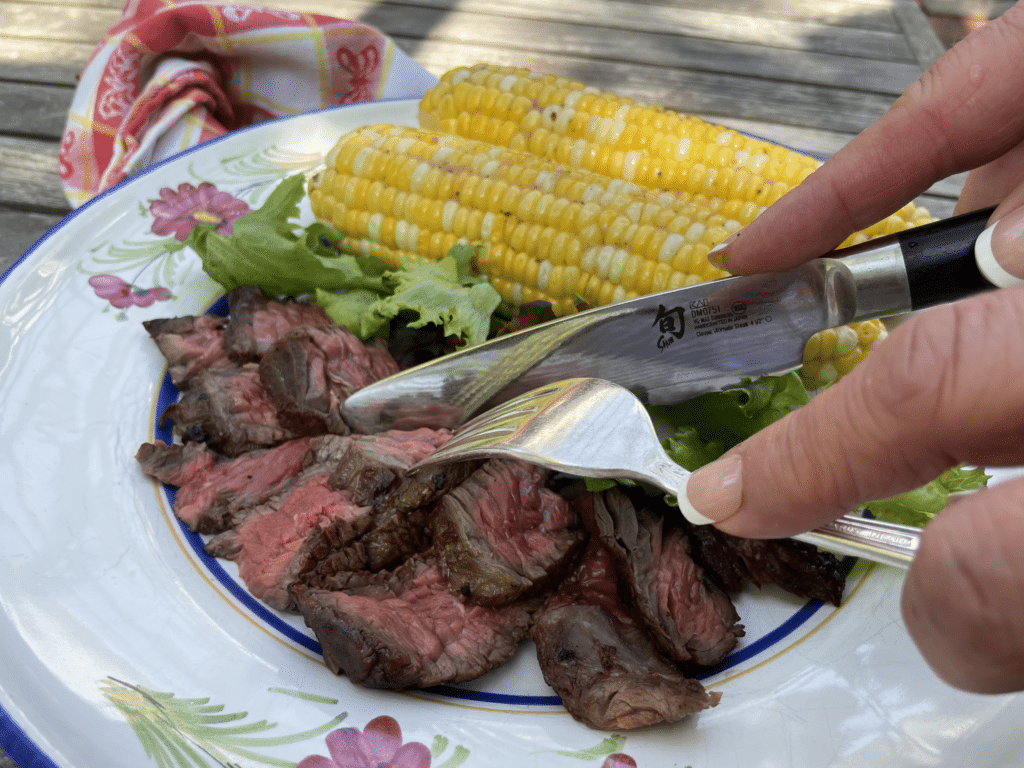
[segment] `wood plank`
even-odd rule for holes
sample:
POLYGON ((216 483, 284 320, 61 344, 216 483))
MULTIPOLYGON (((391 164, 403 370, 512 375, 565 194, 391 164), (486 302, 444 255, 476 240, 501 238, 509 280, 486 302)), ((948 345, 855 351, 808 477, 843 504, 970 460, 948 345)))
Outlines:
MULTIPOLYGON (((431 41, 420 41, 416 49, 416 59, 432 72, 439 74, 454 66, 486 60, 501 64, 513 64, 581 80, 590 85, 641 101, 662 104, 670 109, 722 119, 733 117, 847 133, 857 133, 883 113, 893 102, 892 96, 782 82, 767 83, 755 77, 670 69, 653 65, 632 64, 615 61, 597 61, 583 57, 509 50, 497 47, 431 41)), ((407 49, 417 42, 396 38, 400 46, 407 49)))
POLYGON ((0 240, 0 275, 7 271, 31 246, 61 220, 61 215, 19 211, 0 207, 0 230, 5 234, 0 240))
POLYGON ((5 170, 0 180, 0 201, 20 208, 43 212, 63 214, 68 212, 70 208, 59 179, 57 166, 58 146, 56 142, 0 136, 0 166, 5 170))
POLYGON ((3 73, 3 79, 59 85, 76 86, 77 76, 85 65, 94 48, 93 44, 60 42, 15 38, 0 34, 0 69, 3 73))
MULTIPOLYGON (((847 27, 897 33, 901 31, 892 13, 893 0, 786 0, 782 2, 766 2, 762 0, 731 0, 724 9, 721 0, 678 0, 668 3, 663 0, 634 0, 629 5, 649 7, 668 7, 682 10, 714 13, 725 10, 735 14, 766 19, 805 21, 836 27, 847 27)), ((338 15, 331 3, 324 0, 275 0, 266 6, 338 15)), ((121 0, 68 0, 58 4, 111 9, 120 12, 124 4, 121 0)), ((468 0, 402 0, 403 5, 424 5, 447 9, 464 8, 468 0)), ((595 0, 576 0, 576 3, 590 1, 595 0)), ((518 1, 515 6, 522 7, 518 1)))
POLYGON ((15 82, 0 80, 0 131, 7 134, 58 140, 62 134, 74 89, 68 87, 36 83, 15 82))
POLYGON ((934 61, 944 54, 946 49, 923 12, 914 0, 903 0, 894 7, 894 14, 922 70, 928 69, 934 61))
MULTIPOLYGON (((459 11, 453 14, 437 8, 404 6, 406 12, 396 13, 394 5, 370 3, 360 0, 333 0, 332 7, 337 14, 363 20, 396 37, 512 47, 547 53, 561 52, 583 56, 668 67, 738 74, 752 74, 769 79, 831 85, 897 95, 920 74, 916 65, 909 61, 890 61, 787 48, 770 47, 750 42, 733 42, 661 32, 620 29, 562 21, 548 21, 459 11)), ((66 8, 55 14, 50 6, 25 3, 6 3, 12 10, 6 34, 27 36, 31 30, 46 39, 76 42, 98 39, 117 18, 117 14, 82 8, 66 8)), ((415 57, 418 45, 406 50, 415 57)))
MULTIPOLYGON (((619 0, 578 0, 572 3, 552 3, 548 0, 518 0, 515 4, 494 0, 463 0, 457 5, 459 13, 474 13, 606 27, 614 29, 661 33, 671 30, 681 36, 869 58, 878 58, 896 61, 914 61, 913 55, 900 30, 896 28, 887 31, 831 26, 815 20, 783 19, 762 15, 736 12, 732 4, 714 9, 651 4, 638 14, 636 3, 619 0)), ((394 15, 397 3, 332 3, 317 6, 319 12, 338 14, 343 10, 349 15, 370 23, 394 15)), ((451 0, 403 0, 401 4, 450 11, 451 0)), ((276 0, 280 7, 310 8, 308 0, 276 0)))
POLYGON ((417 59, 421 45, 416 40, 489 46, 553 55, 573 55, 595 60, 622 62, 676 69, 754 76, 777 81, 796 81, 897 95, 920 74, 916 65, 733 43, 722 43, 670 34, 643 33, 621 30, 611 35, 607 29, 555 22, 511 21, 505 18, 480 14, 450 20, 431 9, 411 9, 410 13, 390 17, 385 24, 376 24, 387 33, 406 42, 404 49, 417 59), (430 29, 429 35, 423 36, 423 29, 430 29))

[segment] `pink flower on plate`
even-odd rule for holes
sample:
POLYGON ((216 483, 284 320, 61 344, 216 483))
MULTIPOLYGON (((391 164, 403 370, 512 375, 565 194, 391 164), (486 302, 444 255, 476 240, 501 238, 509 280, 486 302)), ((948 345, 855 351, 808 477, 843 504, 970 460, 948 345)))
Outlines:
POLYGON ((120 309, 124 309, 131 306, 148 307, 156 301, 165 301, 172 298, 171 292, 166 288, 160 287, 140 289, 113 275, 104 274, 90 277, 88 282, 98 297, 108 300, 113 307, 120 309))
POLYGON ((151 202, 150 211, 155 218, 152 228, 153 232, 160 235, 173 234, 177 240, 184 241, 196 225, 213 225, 219 234, 231 235, 234 221, 251 212, 248 204, 226 192, 220 191, 211 183, 203 182, 197 187, 189 183, 180 184, 176 192, 168 187, 160 189, 160 198, 151 202))
POLYGON ((615 753, 608 756, 602 765, 602 768, 637 768, 637 764, 634 758, 624 753, 615 753))
POLYGON ((368 723, 362 731, 356 728, 345 728, 336 730, 327 735, 325 739, 330 757, 315 755, 304 758, 295 768, 429 768, 431 761, 430 751, 426 745, 418 742, 403 743, 399 723, 389 716, 380 716, 368 723))

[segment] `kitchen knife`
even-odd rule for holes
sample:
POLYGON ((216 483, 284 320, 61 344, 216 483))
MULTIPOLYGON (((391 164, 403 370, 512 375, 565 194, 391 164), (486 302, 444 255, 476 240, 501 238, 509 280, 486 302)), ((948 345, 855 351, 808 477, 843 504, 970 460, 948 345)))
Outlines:
POLYGON ((978 293, 1004 281, 984 244, 974 248, 991 214, 991 208, 918 227, 830 253, 787 272, 728 278, 653 294, 560 318, 397 373, 352 394, 343 405, 344 419, 356 430, 367 432, 425 426, 455 428, 475 414, 548 382, 576 377, 603 378, 628 388, 649 405, 676 403, 739 381, 794 371, 802 364, 805 343, 816 332, 856 321, 921 309, 978 293))

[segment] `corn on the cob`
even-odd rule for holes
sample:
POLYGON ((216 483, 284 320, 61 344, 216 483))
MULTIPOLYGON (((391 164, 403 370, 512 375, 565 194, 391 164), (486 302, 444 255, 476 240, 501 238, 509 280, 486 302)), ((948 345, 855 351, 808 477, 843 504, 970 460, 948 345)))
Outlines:
POLYGON ((888 333, 882 320, 874 319, 819 332, 808 341, 804 353, 804 364, 798 372, 806 388, 812 391, 831 384, 852 370, 855 365, 884 341, 888 333))
MULTIPOLYGON (((552 75, 537 75, 525 69, 481 64, 450 70, 420 101, 421 126, 520 150, 609 176, 653 187, 752 205, 738 221, 742 225, 810 174, 820 164, 815 159, 774 144, 656 106, 646 105, 552 75)), ((881 222, 848 238, 845 246, 931 221, 927 210, 910 204, 881 222)))
POLYGON ((477 265, 504 298, 514 303, 548 300, 560 316, 575 311, 579 300, 595 306, 726 275, 706 261, 708 249, 739 226, 735 217, 744 206, 708 200, 699 195, 674 195, 581 170, 527 154, 460 137, 395 126, 373 126, 344 135, 328 157, 327 170, 310 182, 310 200, 314 215, 336 227, 339 246, 347 250, 370 254, 397 266, 402 259, 439 259, 458 241, 480 244, 477 265))

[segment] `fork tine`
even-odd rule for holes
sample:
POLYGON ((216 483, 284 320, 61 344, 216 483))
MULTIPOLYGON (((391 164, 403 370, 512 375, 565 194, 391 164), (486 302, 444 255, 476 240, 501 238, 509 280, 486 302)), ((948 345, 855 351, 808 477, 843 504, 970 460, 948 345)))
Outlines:
POLYGON ((489 455, 513 456, 515 452, 500 444, 521 430, 523 425, 543 410, 553 399, 557 398, 572 380, 551 384, 516 397, 478 416, 462 425, 447 443, 413 466, 410 471, 444 462, 453 458, 474 458, 483 455, 483 450, 489 455))

